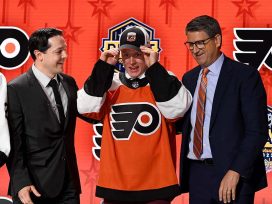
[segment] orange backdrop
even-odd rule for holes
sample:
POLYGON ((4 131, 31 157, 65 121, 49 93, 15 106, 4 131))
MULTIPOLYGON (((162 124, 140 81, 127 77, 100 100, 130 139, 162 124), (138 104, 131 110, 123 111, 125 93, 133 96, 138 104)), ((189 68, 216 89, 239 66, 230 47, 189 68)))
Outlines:
MULTIPOLYGON (((132 1, 124 0, 61 0, 57 1, 41 0, 0 0, 0 26, 15 26, 21 28, 29 35, 35 30, 41 27, 57 27, 64 30, 68 46, 68 59, 65 66, 65 72, 75 78, 80 88, 91 72, 93 65, 98 58, 102 44, 102 38, 108 38, 108 29, 109 29, 132 17, 154 29, 155 32, 154 37, 160 39, 160 62, 168 69, 175 73, 180 79, 184 73, 196 65, 183 44, 185 40, 184 29, 187 22, 196 16, 205 14, 213 16, 219 20, 223 30, 223 45, 222 49, 225 54, 233 58, 234 45, 233 44, 234 37, 233 28, 269 28, 271 23, 272 17, 271 8, 272 10, 271 0, 211 0, 207 1, 199 0, 136 0, 132 1)), ((99 166, 99 162, 93 157, 92 152, 93 143, 92 138, 94 134, 92 126, 82 121, 78 120, 77 125, 75 142, 82 188, 81 203, 86 204, 98 204, 101 200, 95 197, 95 186, 97 178, 99 166)), ((272 204, 272 173, 267 172, 269 187, 257 193, 255 203, 260 204, 272 204)), ((260 71, 268 96, 268 105, 272 106, 272 70, 263 65, 260 71)), ((0 70, 6 77, 8 81, 23 73, 31 66, 32 60, 29 58, 27 62, 22 66, 13 70, 0 70)), ((5 167, 0 169, 0 196, 7 196, 8 180, 8 175, 5 167)), ((184 204, 188 203, 188 195, 186 194, 175 199, 174 204, 184 204)), ((266 164, 271 166, 270 159, 270 152, 272 145, 269 141, 266 146, 268 150, 266 164)), ((272 138, 271 127, 271 114, 270 117, 270 135, 272 138)), ((180 138, 178 142, 180 145, 180 138)))

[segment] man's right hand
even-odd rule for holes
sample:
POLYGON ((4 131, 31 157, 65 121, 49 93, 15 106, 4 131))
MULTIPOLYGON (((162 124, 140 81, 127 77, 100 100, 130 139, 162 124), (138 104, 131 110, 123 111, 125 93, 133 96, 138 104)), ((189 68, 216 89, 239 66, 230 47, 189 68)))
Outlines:
POLYGON ((31 186, 26 186, 23 188, 18 192, 18 196, 22 203, 25 204, 33 204, 33 201, 31 200, 30 193, 33 193, 35 196, 40 197, 41 195, 36 189, 33 185, 29 185, 31 186))
POLYGON ((108 64, 115 65, 117 62, 119 58, 119 49, 117 48, 112 48, 109 50, 107 50, 102 53, 100 57, 100 60, 107 62, 108 64))

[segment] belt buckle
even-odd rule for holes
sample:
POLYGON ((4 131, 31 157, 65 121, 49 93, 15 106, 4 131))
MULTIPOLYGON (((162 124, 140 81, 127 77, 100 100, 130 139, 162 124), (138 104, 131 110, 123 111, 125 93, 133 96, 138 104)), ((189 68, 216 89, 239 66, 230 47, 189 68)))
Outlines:
POLYGON ((203 160, 202 159, 202 163, 206 165, 213 165, 214 163, 212 158, 208 158, 203 160))

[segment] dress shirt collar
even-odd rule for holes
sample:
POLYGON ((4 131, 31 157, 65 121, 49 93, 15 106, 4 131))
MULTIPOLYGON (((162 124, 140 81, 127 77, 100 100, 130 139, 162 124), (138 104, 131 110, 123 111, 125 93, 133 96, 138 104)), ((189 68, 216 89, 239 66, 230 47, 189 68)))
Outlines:
MULTIPOLYGON (((218 59, 217 58, 215 62, 208 67, 209 71, 209 73, 217 75, 219 75, 224 59, 224 55, 222 52, 220 56, 218 59)), ((203 71, 203 67, 202 67, 200 75, 201 74, 202 74, 203 71)))
MULTIPOLYGON (((38 69, 35 65, 34 63, 32 66, 32 70, 36 78, 37 78, 40 83, 44 88, 47 87, 51 79, 51 78, 46 75, 38 69)), ((61 76, 58 74, 54 76, 53 79, 57 80, 58 84, 61 81, 62 77, 63 76, 61 76)))
MULTIPOLYGON (((136 78, 132 78, 125 70, 125 74, 126 78, 132 80, 136 78)), ((145 77, 145 72, 138 77, 137 78, 141 79, 145 77)))

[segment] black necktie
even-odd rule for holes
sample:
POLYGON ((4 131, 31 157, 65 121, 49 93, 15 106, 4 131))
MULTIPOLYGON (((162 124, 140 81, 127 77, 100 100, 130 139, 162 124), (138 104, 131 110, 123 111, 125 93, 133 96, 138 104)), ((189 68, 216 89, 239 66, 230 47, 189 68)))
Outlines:
POLYGON ((64 110, 61 99, 60 94, 58 88, 58 84, 56 80, 55 79, 51 79, 51 80, 48 85, 52 87, 56 103, 59 115, 60 123, 63 128, 65 120, 64 110))

